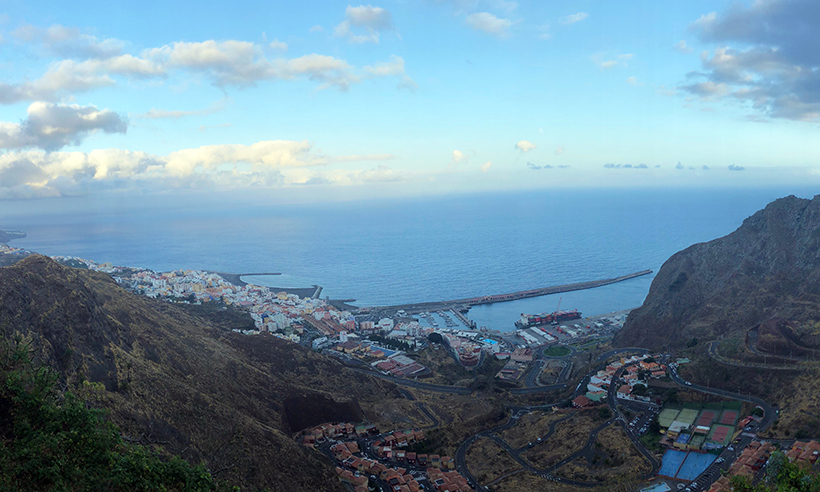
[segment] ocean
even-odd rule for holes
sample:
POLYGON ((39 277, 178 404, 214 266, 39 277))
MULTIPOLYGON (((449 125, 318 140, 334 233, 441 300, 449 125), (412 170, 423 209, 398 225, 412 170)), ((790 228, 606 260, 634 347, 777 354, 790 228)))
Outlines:
MULTIPOLYGON (((744 219, 774 199, 791 194, 810 198, 814 190, 772 189, 740 190, 713 189, 611 190, 559 190, 299 205, 252 204, 219 200, 191 203, 185 200, 145 207, 119 200, 114 207, 94 200, 65 208, 58 199, 38 206, 35 212, 23 202, 5 202, 0 213, 0 227, 24 230, 29 236, 11 244, 49 255, 70 255, 118 265, 139 266, 161 271, 188 268, 236 273, 281 272, 282 276, 248 277, 244 280, 273 287, 323 286, 323 295, 336 299, 355 299, 358 306, 384 305, 488 295, 618 276, 646 269, 657 271, 668 256, 694 243, 711 240, 734 231, 744 219)), ((561 307, 592 315, 639 306, 648 292, 652 275, 605 287, 473 308, 469 316, 482 326, 508 331, 520 314, 555 310, 561 297, 561 307)))

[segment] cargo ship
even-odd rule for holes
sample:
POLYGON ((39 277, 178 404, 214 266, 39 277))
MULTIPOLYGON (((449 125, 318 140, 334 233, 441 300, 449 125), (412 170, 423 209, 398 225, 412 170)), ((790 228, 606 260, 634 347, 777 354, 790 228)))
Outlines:
POLYGON ((577 309, 570 311, 556 311, 551 313, 531 314, 521 314, 521 318, 515 322, 515 325, 520 328, 524 328, 540 326, 550 324, 557 324, 561 322, 581 318, 581 314, 577 309))

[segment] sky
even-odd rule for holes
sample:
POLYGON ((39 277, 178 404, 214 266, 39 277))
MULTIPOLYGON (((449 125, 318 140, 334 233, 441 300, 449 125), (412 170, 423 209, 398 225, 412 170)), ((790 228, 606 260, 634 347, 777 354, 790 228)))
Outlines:
POLYGON ((366 4, 326 1, 280 2, 47 2, 28 0, 0 0, 0 200, 23 202, 45 198, 215 193, 309 201, 534 189, 611 187, 752 187, 820 184, 820 36, 820 3, 813 0, 710 1, 663 2, 455 0, 389 0, 366 4))

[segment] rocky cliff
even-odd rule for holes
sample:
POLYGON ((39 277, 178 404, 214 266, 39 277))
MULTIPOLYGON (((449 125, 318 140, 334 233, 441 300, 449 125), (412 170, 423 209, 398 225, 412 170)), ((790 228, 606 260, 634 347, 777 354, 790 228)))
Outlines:
POLYGON ((709 242, 696 244, 672 256, 660 269, 642 306, 630 314, 623 328, 615 338, 615 344, 622 346, 637 345, 658 349, 664 347, 674 348, 715 339, 757 328, 763 323, 768 344, 795 344, 795 336, 811 349, 818 342, 810 332, 804 337, 790 329, 792 325, 811 332, 816 320, 820 320, 820 195, 811 200, 790 196, 775 201, 745 220, 737 230, 726 236, 709 242), (789 329, 771 329, 772 322, 781 328, 789 324, 789 329))

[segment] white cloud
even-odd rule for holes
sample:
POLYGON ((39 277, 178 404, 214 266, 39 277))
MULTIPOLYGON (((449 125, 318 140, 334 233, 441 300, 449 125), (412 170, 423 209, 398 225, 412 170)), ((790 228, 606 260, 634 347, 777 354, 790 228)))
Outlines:
POLYGON ((339 37, 343 37, 347 38, 349 42, 357 44, 372 42, 378 44, 380 40, 380 32, 391 30, 393 29, 392 17, 389 11, 380 7, 376 7, 369 5, 366 6, 362 5, 355 7, 348 5, 345 11, 345 19, 336 26, 334 30, 334 34, 339 37), (364 30, 360 33, 354 33, 353 28, 364 30))
POLYGON ((320 25, 313 25, 309 30, 310 33, 324 32, 324 28, 320 25))
POLYGON ((487 173, 493 164, 491 161, 488 161, 483 164, 480 167, 481 172, 486 173, 487 173))
MULTIPOLYGON (((361 76, 357 74, 355 69, 344 60, 325 55, 310 54, 290 59, 281 58, 268 60, 262 56, 257 46, 250 42, 232 41, 218 42, 211 40, 197 43, 178 42, 172 45, 152 50, 148 54, 152 59, 159 60, 171 67, 187 69, 203 73, 210 77, 217 86, 250 86, 262 80, 292 80, 303 78, 320 83, 320 88, 336 87, 346 91, 351 85, 361 81, 361 76)), ((383 76, 377 73, 370 73, 371 76, 383 76)))
POLYGON ((395 55, 391 55, 390 61, 378 63, 372 66, 367 66, 363 67, 363 71, 370 76, 381 77, 386 77, 395 76, 400 77, 401 81, 398 87, 413 90, 417 88, 417 84, 406 74, 405 67, 405 63, 403 58, 395 55))
POLYGON ((277 40, 279 39, 274 39, 269 45, 272 49, 282 51, 287 51, 288 47, 287 43, 277 40))
POLYGON ((561 146, 557 146, 554 152, 555 156, 559 156, 565 153, 565 149, 561 146))
POLYGON ((549 31, 550 27, 550 25, 549 24, 545 24, 540 26, 539 25, 539 29, 540 33, 538 37, 542 40, 548 40, 552 38, 552 36, 549 31))
MULTIPOLYGON (((25 100, 44 101, 57 101, 74 94, 117 84, 119 76, 134 79, 166 78, 171 71, 185 71, 203 75, 218 87, 248 87, 265 80, 293 80, 306 79, 319 83, 321 90, 332 86, 344 91, 362 80, 362 73, 344 60, 327 55, 311 54, 289 59, 282 57, 270 60, 264 57, 264 47, 250 42, 231 40, 223 41, 207 40, 200 42, 177 42, 157 48, 144 50, 139 56, 125 54, 104 58, 96 58, 79 61, 69 59, 55 62, 40 79, 16 83, 0 83, 0 104, 10 104, 25 100)), ((394 72, 401 80, 400 87, 414 88, 415 84, 404 73, 394 72)), ((403 58, 392 57, 390 63, 396 64, 399 59, 403 70, 403 58)), ((389 76, 376 73, 365 73, 367 77, 389 76)))
POLYGON ((61 105, 43 102, 35 102, 29 106, 26 119, 21 123, 0 123, 0 149, 16 150, 30 148, 39 148, 47 150, 56 150, 68 145, 77 145, 94 132, 101 131, 108 133, 125 133, 127 129, 127 122, 111 110, 99 110, 93 106, 61 105))
POLYGON ((592 57, 592 60, 600 69, 605 70, 611 69, 617 67, 628 67, 627 61, 631 60, 635 55, 628 53, 626 54, 618 54, 613 57, 615 58, 604 58, 602 54, 597 54, 592 57))
POLYGON ((39 46, 51 53, 61 56, 84 59, 91 58, 99 59, 113 57, 121 54, 125 46, 124 42, 113 38, 101 40, 94 36, 82 33, 77 29, 56 24, 46 28, 41 28, 30 25, 21 26, 10 33, 13 39, 19 42, 39 46))
POLYGON ((631 76, 626 79, 626 82, 630 85, 638 87, 645 85, 634 76, 631 76))
POLYGON ((681 40, 673 46, 674 49, 682 53, 690 53, 694 50, 692 48, 688 46, 685 40, 681 40))
POLYGON ((515 146, 516 149, 520 150, 524 153, 526 153, 530 151, 535 149, 537 146, 534 144, 530 142, 525 140, 520 140, 515 146))
POLYGON ((461 162, 462 160, 466 159, 466 157, 464 153, 458 150, 453 150, 452 153, 452 161, 456 163, 461 162))
POLYGON ((681 88, 692 94, 705 99, 717 98, 729 94, 731 91, 730 87, 725 83, 718 83, 710 81, 698 83, 682 86, 681 88))
MULTIPOLYGON (((88 152, 53 152, 31 151, 13 152, 0 155, 0 198, 28 198, 44 196, 60 196, 89 193, 107 188, 131 188, 145 186, 151 189, 190 187, 218 187, 274 186, 284 183, 282 172, 286 170, 327 164, 332 159, 315 152, 308 141, 264 141, 249 145, 213 145, 176 151, 166 156, 116 149, 105 149, 88 152)), ((354 156, 359 160, 368 160, 371 156, 354 156)), ((353 156, 338 156, 340 160, 353 156)))
POLYGON ((380 31, 392 29, 393 28, 391 13, 387 10, 382 8, 369 5, 366 6, 362 5, 355 7, 348 5, 345 11, 346 18, 353 26, 360 27, 364 27, 380 31))
POLYGON ((511 20, 496 17, 492 14, 484 12, 470 14, 466 19, 466 24, 471 28, 499 38, 503 38, 509 36, 509 30, 513 23, 511 20))
POLYGON ((404 180, 408 175, 382 164, 370 169, 312 171, 333 163, 385 161, 396 157, 391 154, 366 154, 326 156, 315 150, 309 142, 275 140, 258 142, 251 145, 213 145, 180 150, 164 156, 118 149, 105 149, 88 152, 55 152, 27 151, 13 152, 0 155, 0 199, 14 199, 87 194, 107 189, 147 189, 152 191, 183 188, 221 189, 229 188, 270 187, 292 184, 315 184, 321 182, 343 185, 404 180))
POLYGON ((561 19, 561 23, 565 25, 570 25, 575 23, 580 22, 588 18, 588 14, 584 12, 579 12, 577 13, 566 16, 561 19))

